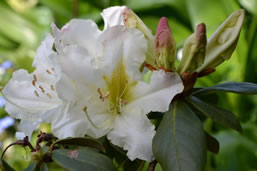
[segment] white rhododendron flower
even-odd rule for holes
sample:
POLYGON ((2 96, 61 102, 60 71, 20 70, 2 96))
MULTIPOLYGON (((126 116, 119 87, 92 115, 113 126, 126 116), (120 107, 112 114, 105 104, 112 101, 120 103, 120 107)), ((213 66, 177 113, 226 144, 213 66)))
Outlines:
POLYGON ((33 65, 36 68, 34 72, 30 74, 26 71, 22 69, 14 72, 11 79, 5 87, 2 92, 3 95, 6 101, 5 110, 12 116, 18 119, 21 119, 21 122, 19 126, 19 130, 30 136, 31 134, 38 124, 44 121, 48 121, 55 114, 58 107, 62 102, 58 97, 55 89, 55 85, 59 78, 59 68, 55 61, 56 53, 52 49, 53 44, 54 40, 51 35, 47 35, 46 38, 38 49, 34 60, 33 65))
POLYGON ((6 108, 9 113, 16 118, 20 118, 26 122, 28 120, 34 124, 43 121, 50 121, 52 125, 52 131, 59 138, 71 137, 88 135, 94 138, 98 138, 107 135, 107 138, 114 144, 128 151, 127 156, 132 160, 137 158, 149 161, 153 161, 152 146, 152 139, 155 134, 155 127, 146 116, 151 111, 165 112, 169 109, 169 105, 175 95, 182 92, 184 87, 179 75, 171 72, 167 73, 161 70, 152 72, 151 80, 147 83, 142 81, 143 74, 140 72, 140 68, 146 59, 146 53, 148 52, 147 41, 143 33, 139 30, 135 28, 128 28, 123 23, 123 10, 127 7, 113 7, 101 13, 105 22, 105 28, 102 32, 92 20, 82 20, 76 19, 72 20, 60 30, 53 24, 54 43, 57 53, 52 51, 53 40, 49 35, 47 39, 41 46, 38 51, 38 55, 35 60, 34 65, 36 69, 34 73, 28 74, 23 70, 17 71, 3 91, 8 102, 6 108), (46 45, 51 54, 46 54, 47 50, 41 51, 46 45))

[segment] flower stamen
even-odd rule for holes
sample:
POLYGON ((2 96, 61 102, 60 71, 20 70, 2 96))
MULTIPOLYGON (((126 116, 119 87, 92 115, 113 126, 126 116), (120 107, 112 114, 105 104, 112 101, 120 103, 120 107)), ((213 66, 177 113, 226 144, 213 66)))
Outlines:
POLYGON ((51 90, 54 91, 55 91, 54 86, 52 85, 50 85, 51 90))
POLYGON ((46 72, 51 75, 52 74, 47 68, 46 72))
POLYGON ((52 97, 49 93, 45 94, 51 99, 52 99, 52 97))
POLYGON ((45 90, 44 89, 40 84, 39 87, 43 94, 44 92, 45 94, 45 90))
POLYGON ((35 88, 36 84, 36 80, 32 80, 32 84, 35 88))
POLYGON ((36 83, 37 81, 37 76, 35 75, 33 75, 33 79, 34 79, 36 83))
POLYGON ((39 96, 39 95, 37 91, 35 89, 34 93, 38 98, 39 96))

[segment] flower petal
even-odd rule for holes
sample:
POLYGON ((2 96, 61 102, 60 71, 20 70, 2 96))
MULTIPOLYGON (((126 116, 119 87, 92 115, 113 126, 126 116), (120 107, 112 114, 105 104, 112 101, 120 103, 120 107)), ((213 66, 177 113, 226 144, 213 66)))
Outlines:
POLYGON ((32 82, 34 78, 33 74, 29 74, 24 70, 18 70, 13 73, 13 77, 8 83, 3 90, 3 94, 6 101, 6 105, 5 110, 11 115, 16 118, 35 121, 39 119, 42 114, 52 109, 57 107, 61 102, 57 96, 55 91, 51 90, 51 86, 44 82, 39 81, 35 83, 35 87, 32 82))
POLYGON ((36 55, 33 62, 33 66, 37 68, 40 67, 48 68, 48 67, 52 65, 52 61, 49 58, 50 55, 54 53, 55 53, 52 48, 53 48, 54 38, 49 34, 47 34, 45 39, 41 44, 39 48, 37 50, 36 55))
POLYGON ((123 18, 123 14, 124 10, 128 7, 124 6, 114 6, 116 7, 111 7, 104 9, 102 13, 101 14, 101 15, 103 18, 105 24, 104 26, 104 30, 105 30, 113 26, 120 25, 124 25, 123 18))
POLYGON ((88 128, 88 123, 86 119, 86 117, 82 110, 81 104, 72 104, 68 103, 70 104, 64 104, 59 107, 57 113, 51 121, 51 126, 53 134, 59 138, 74 137, 84 136, 88 128))
POLYGON ((89 115, 87 116, 90 122, 90 126, 87 132, 88 135, 94 138, 100 138, 100 137, 105 135, 113 128, 113 124, 114 116, 113 114, 109 112, 108 107, 108 102, 103 102, 97 97, 100 95, 93 95, 95 96, 90 96, 86 104, 87 104, 87 110, 85 114, 89 115))
POLYGON ((52 27, 55 39, 55 43, 57 51, 60 53, 62 52, 64 48, 70 45, 76 45, 87 50, 90 55, 94 56, 98 56, 101 51, 100 49, 99 51, 100 45, 100 44, 101 43, 97 42, 97 39, 101 33, 101 32, 96 24, 96 23, 91 20, 73 19, 68 23, 60 30, 53 24, 52 23, 52 27))
POLYGON ((145 82, 139 81, 135 88, 134 97, 136 99, 129 104, 124 108, 135 108, 139 109, 145 114, 146 114, 152 111, 166 112, 169 108, 169 105, 175 95, 182 92, 184 88, 184 87, 179 75, 176 73, 170 73, 172 72, 166 73, 162 70, 160 71, 153 71, 151 79, 151 81, 149 84, 145 82))
POLYGON ((34 122, 27 120, 21 120, 20 125, 19 123, 18 130, 21 132, 16 132, 16 137, 20 139, 22 139, 25 137, 21 138, 23 136, 22 133, 26 136, 30 137, 31 138, 33 132, 40 123, 41 122, 36 121, 34 122))
POLYGON ((155 134, 154 125, 150 123, 150 122, 146 115, 144 115, 141 111, 134 108, 130 109, 132 110, 127 110, 122 113, 122 115, 118 115, 115 119, 114 123, 114 127, 112 131, 107 135, 108 138, 113 144, 123 148, 124 150, 128 150, 127 157, 128 155, 129 159, 133 161, 137 158, 143 160, 152 161, 154 157, 153 158, 152 149, 152 141, 153 137, 155 134))
POLYGON ((85 87, 86 86, 102 86, 104 83, 102 79, 102 74, 98 68, 98 65, 95 63, 98 61, 94 57, 89 55, 88 51, 82 48, 75 46, 69 46, 71 47, 66 47, 63 54, 60 54, 59 57, 60 64, 62 68, 62 72, 66 74, 72 82, 74 86, 78 87, 78 90, 81 89, 77 86, 85 87))
POLYGON ((100 41, 103 42, 104 52, 102 67, 101 65, 100 68, 103 69, 105 75, 111 74, 111 73, 121 61, 125 64, 126 72, 130 77, 130 78, 134 80, 138 80, 142 77, 139 69, 145 60, 146 56, 145 56, 147 49, 147 43, 144 37, 143 33, 135 29, 127 28, 124 26, 114 26, 103 32, 100 38, 100 41))

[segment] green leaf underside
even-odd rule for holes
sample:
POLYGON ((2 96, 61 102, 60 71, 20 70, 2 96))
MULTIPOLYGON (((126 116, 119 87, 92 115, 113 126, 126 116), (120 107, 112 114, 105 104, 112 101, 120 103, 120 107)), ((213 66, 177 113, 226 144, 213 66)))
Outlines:
POLYGON ((235 115, 231 112, 213 105, 205 102, 196 97, 192 96, 187 97, 187 101, 203 114, 209 117, 215 121, 215 122, 219 123, 224 126, 232 128, 240 132, 242 132, 242 128, 241 127, 240 122, 235 115))
POLYGON ((4 171, 15 171, 2 157, 1 160, 1 164, 0 168, 3 168, 4 171))
POLYGON ((73 171, 89 170, 104 171, 111 171, 116 170, 114 164, 113 164, 111 159, 104 155, 96 152, 88 148, 79 148, 81 149, 77 149, 78 156, 72 157, 68 155, 72 150, 65 149, 57 150, 53 151, 52 155, 52 159, 58 164, 64 168, 73 171))
POLYGON ((99 142, 98 141, 91 138, 79 137, 75 137, 77 138, 68 138, 59 140, 55 142, 55 144, 66 145, 72 145, 88 147, 94 148, 100 150, 102 152, 106 152, 105 147, 99 142))
POLYGON ((191 94, 194 95, 202 95, 211 94, 217 92, 228 92, 240 94, 257 94, 257 84, 250 83, 246 82, 229 82, 231 83, 226 83, 220 84, 210 87, 201 89, 191 94))
POLYGON ((172 104, 169 111, 165 113, 160 125, 153 140, 153 151, 154 155, 164 171, 197 171, 202 170, 205 162, 205 137, 201 121, 185 103, 179 101, 172 104))

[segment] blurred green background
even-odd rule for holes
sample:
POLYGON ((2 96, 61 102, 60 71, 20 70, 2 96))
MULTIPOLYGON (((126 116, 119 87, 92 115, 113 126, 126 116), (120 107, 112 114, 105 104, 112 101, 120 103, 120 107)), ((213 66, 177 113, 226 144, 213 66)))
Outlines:
MULTIPOLYGON (((222 82, 243 81, 257 83, 257 48, 257 0, 96 0, 7 0, 0 0, 0 86, 3 87, 10 78, 13 71, 22 68, 33 71, 32 64, 36 49, 44 38, 46 32, 50 32, 50 26, 52 22, 56 23, 60 28, 72 18, 92 19, 98 24, 100 28, 103 28, 103 22, 100 15, 101 9, 116 5, 126 5, 133 10, 145 23, 151 30, 155 33, 159 18, 165 16, 169 19, 169 23, 179 50, 182 47, 185 40, 194 30, 197 24, 204 22, 207 27, 208 37, 212 34, 223 21, 234 11, 241 8, 246 9, 246 17, 237 47, 230 60, 218 67, 216 72, 207 77, 198 80, 197 86, 211 86, 222 82)), ((239 117, 242 123, 243 131, 242 135, 230 129, 225 128, 215 124, 210 120, 204 121, 205 129, 219 140, 221 148, 219 154, 215 155, 208 152, 208 155, 205 170, 230 171, 257 171, 257 96, 243 96, 231 94, 220 94, 219 105, 226 109, 230 110, 239 117)), ((17 129, 18 121, 11 118, 5 113, 3 107, 4 101, 0 94, 0 152, 9 144, 15 140, 15 133, 17 129)), ((8 150, 5 157, 9 163, 18 170, 23 170, 27 165, 30 159, 29 150, 25 150, 21 147, 15 147, 8 150)), ((49 131, 49 126, 41 125, 42 131, 49 131)))

